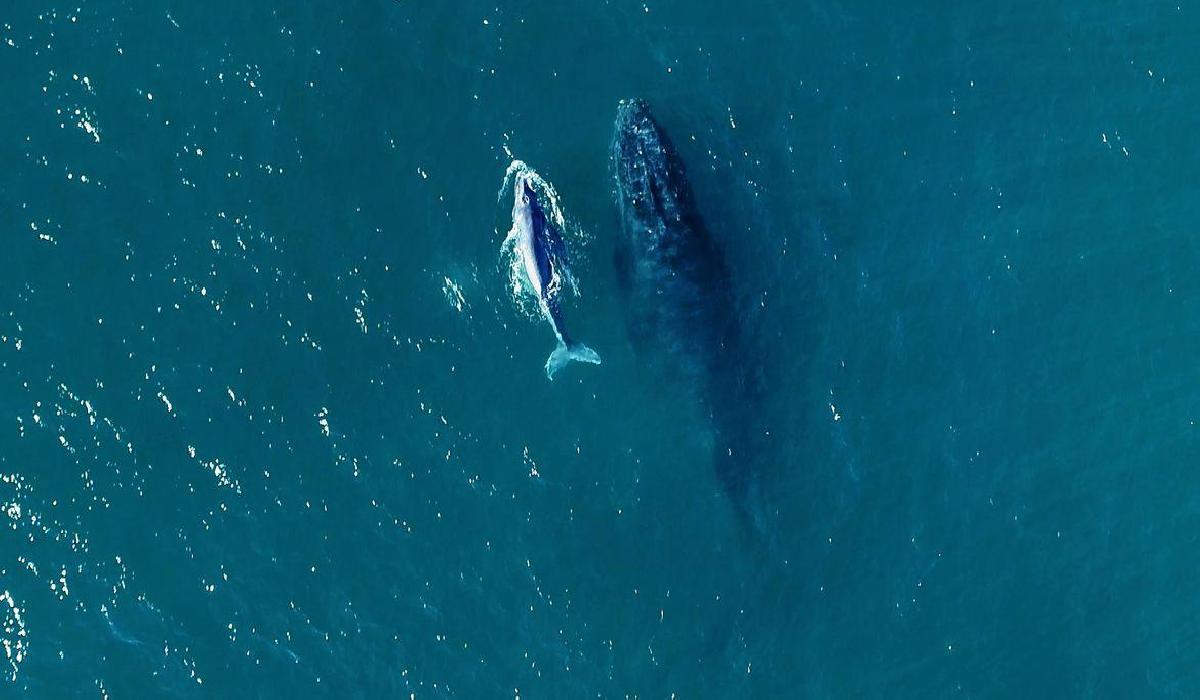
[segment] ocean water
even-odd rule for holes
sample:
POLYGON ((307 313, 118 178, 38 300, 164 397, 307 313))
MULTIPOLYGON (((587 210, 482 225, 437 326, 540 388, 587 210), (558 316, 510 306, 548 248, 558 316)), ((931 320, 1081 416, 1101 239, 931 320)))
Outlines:
POLYGON ((1200 691, 1200 394, 1200 169, 1194 121, 1200 110, 1200 13, 1190 2, 885 3, 499 2, 123 2, 9 2, 0 22, 0 697, 496 698, 1195 697, 1200 691), (631 345, 612 259, 619 223, 608 156, 619 99, 645 97, 687 164, 701 214, 724 251, 748 344, 742 360, 765 389, 745 410, 764 487, 763 536, 746 529, 713 473, 712 440, 688 390, 631 345), (514 300, 501 248, 512 203, 496 194, 514 157, 552 182, 569 222, 577 293, 564 310, 573 333, 603 356, 602 366, 572 365, 551 383, 542 370, 554 336, 514 300))

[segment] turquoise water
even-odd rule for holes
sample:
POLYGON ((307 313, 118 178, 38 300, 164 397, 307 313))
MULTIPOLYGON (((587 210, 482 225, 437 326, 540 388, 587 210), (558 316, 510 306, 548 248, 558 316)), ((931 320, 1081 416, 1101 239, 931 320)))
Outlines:
POLYGON ((1198 403, 1200 161, 1195 153, 1200 17, 1190 4, 1131 2, 895 5, 891 3, 478 3, 17 3, 0 11, 0 241, 0 642, 0 697, 231 697, 1194 697, 1200 690, 1198 403), (611 256, 619 225, 608 157, 618 99, 646 97, 687 163, 702 215, 726 254, 749 347, 744 361, 767 389, 744 413, 762 432, 754 457, 766 485, 766 537, 748 532, 716 482, 708 433, 688 390, 632 347, 611 256), (552 181, 571 223, 579 293, 565 309, 573 333, 601 353, 603 366, 570 366, 551 384, 542 371, 554 337, 515 303, 500 250, 512 206, 496 194, 514 156, 552 181))

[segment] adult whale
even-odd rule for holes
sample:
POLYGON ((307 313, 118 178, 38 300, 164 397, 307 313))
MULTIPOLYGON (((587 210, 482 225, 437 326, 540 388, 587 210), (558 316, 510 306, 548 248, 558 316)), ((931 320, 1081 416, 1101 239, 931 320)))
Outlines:
POLYGON ((552 380, 559 369, 572 361, 600 364, 600 356, 586 345, 573 341, 568 335, 563 321, 559 297, 562 287, 563 273, 556 267, 565 264, 565 248, 560 234, 549 221, 525 172, 517 172, 514 183, 514 202, 512 214, 512 228, 506 237, 505 244, 514 246, 533 291, 538 298, 540 309, 549 322, 559 343, 549 356, 545 366, 547 376, 552 380))
POLYGON ((616 195, 624 232, 617 246, 618 275, 626 292, 631 335, 640 348, 651 348, 668 362, 694 392, 714 439, 714 463, 719 483, 741 515, 750 518, 758 529, 763 530, 756 445, 764 431, 757 423, 757 398, 742 343, 730 273, 721 251, 701 219, 680 157, 643 100, 625 100, 618 107, 612 150, 616 195))

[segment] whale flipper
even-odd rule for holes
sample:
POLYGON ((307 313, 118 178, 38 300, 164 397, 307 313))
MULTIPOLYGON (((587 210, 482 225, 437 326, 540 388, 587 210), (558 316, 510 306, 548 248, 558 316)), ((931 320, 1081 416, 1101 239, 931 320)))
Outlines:
POLYGON ((584 362, 597 365, 601 364, 600 356, 589 347, 581 343, 574 342, 569 344, 561 341, 550 355, 545 366, 548 378, 552 380, 557 371, 572 361, 584 362))

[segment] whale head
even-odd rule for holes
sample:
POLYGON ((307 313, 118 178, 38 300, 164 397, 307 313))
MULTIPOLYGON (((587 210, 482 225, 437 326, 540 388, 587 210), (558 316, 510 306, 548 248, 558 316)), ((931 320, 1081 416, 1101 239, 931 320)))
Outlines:
POLYGON ((514 182, 514 192, 513 213, 515 221, 524 221, 533 227, 534 233, 538 233, 544 224, 544 216, 542 212, 537 193, 529 176, 525 173, 517 173, 514 182))
POLYGON ((525 173, 518 173, 514 180, 513 222, 516 229, 522 231, 535 238, 544 236, 547 228, 547 219, 539 198, 538 192, 534 186, 532 177, 525 173))
POLYGON ((646 151, 653 153, 662 150, 663 134, 651 114, 648 104, 642 99, 630 99, 619 102, 614 128, 614 158, 636 161, 641 159, 646 151))
POLYGON ((630 99, 619 102, 612 145, 612 163, 619 205, 626 214, 641 218, 653 215, 665 222, 676 221, 689 215, 693 205, 691 192, 682 162, 669 138, 654 118, 647 103, 640 99, 630 99))
POLYGON ((514 185, 514 206, 519 207, 528 207, 532 202, 536 201, 536 196, 529 182, 529 179, 526 173, 520 172, 515 176, 514 185))

